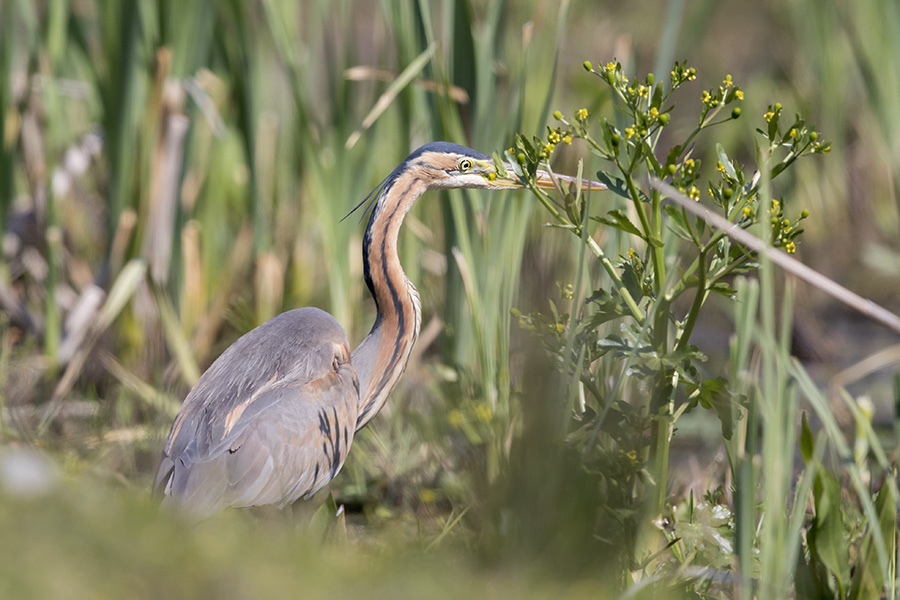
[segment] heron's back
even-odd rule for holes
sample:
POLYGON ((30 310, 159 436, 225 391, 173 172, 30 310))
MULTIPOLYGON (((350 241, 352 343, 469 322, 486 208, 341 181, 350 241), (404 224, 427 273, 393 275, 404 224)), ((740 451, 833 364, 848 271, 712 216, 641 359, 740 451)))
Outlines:
POLYGON ((213 363, 189 393, 168 435, 154 488, 165 496, 164 504, 175 504, 199 519, 222 508, 272 504, 283 505, 315 492, 333 478, 344 462, 353 434, 359 403, 359 387, 356 373, 351 364, 346 334, 332 316, 316 308, 302 308, 283 313, 242 336, 213 363))

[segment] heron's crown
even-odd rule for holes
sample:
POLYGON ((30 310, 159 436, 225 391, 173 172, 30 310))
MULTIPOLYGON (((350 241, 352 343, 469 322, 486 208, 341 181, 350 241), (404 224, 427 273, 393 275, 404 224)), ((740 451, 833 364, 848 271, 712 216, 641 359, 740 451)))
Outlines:
POLYGON ((473 158, 479 160, 491 160, 491 157, 464 146, 458 144, 442 141, 426 143, 414 151, 408 156, 404 163, 413 161, 417 158, 426 153, 431 152, 445 154, 456 154, 473 158))

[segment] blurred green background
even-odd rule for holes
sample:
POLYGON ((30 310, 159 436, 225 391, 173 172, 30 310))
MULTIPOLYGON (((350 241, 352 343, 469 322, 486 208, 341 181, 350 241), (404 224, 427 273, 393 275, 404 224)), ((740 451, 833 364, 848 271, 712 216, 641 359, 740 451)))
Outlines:
MULTIPOLYGON (((697 95, 729 72, 746 92, 744 118, 716 133, 730 155, 752 164, 752 130, 769 103, 780 101, 788 114, 798 109, 833 141, 829 156, 802 162, 791 176, 789 201, 812 212, 797 258, 896 312, 900 307, 900 8, 894 0, 795 0, 543 1, 226 1, 0 0, 0 224, 4 230, 0 283, 0 452, 10 482, 22 460, 38 460, 36 484, 0 493, 0 595, 7 597, 260 597, 278 593, 395 596, 604 596, 601 579, 562 576, 557 563, 597 564, 580 546, 524 535, 537 551, 558 552, 547 565, 478 531, 496 503, 537 489, 540 481, 494 486, 517 442, 532 342, 510 327, 510 308, 540 308, 573 278, 575 244, 551 229, 526 195, 432 194, 416 205, 401 236, 401 261, 423 297, 423 331, 410 366, 385 410, 360 435, 331 490, 348 511, 350 545, 324 548, 299 540, 284 520, 228 514, 215 526, 187 531, 157 514, 147 495, 162 443, 182 398, 205 367, 239 335, 285 309, 313 304, 334 314, 356 345, 371 327, 375 310, 363 283, 360 248, 363 225, 347 213, 414 148, 430 140, 447 139, 489 153, 509 146, 515 133, 542 134, 553 110, 612 114, 611 100, 580 64, 618 59, 628 71, 666 73, 675 59, 698 68, 697 95)), ((824 384, 833 380, 873 399, 878 423, 894 421, 888 368, 900 361, 896 338, 817 293, 799 285, 792 348, 824 384), (875 371, 859 366, 863 357, 887 348, 875 371)), ((722 458, 716 423, 702 416, 684 424, 683 481, 722 458)), ((725 360, 733 310, 724 301, 695 336, 714 376, 725 360)), ((579 496, 560 485, 530 507, 564 512, 579 496)), ((596 166, 574 146, 554 155, 556 171, 574 173, 579 157, 596 166)), ((613 256, 628 249, 601 231, 596 235, 613 256)), ((496 528, 541 530, 536 520, 496 528)))

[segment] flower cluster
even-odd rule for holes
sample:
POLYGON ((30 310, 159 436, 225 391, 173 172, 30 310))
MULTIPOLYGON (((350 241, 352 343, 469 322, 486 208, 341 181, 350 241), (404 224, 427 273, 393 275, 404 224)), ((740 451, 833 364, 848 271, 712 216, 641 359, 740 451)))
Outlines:
POLYGON ((830 151, 830 143, 819 140, 819 133, 814 126, 809 127, 798 113, 788 127, 782 127, 783 107, 779 102, 769 106, 763 116, 767 124, 767 131, 761 133, 768 138, 773 146, 780 146, 789 150, 789 158, 798 157, 804 153, 823 154, 830 151))
POLYGON ((668 164, 666 170, 668 175, 672 176, 672 185, 681 192, 687 195, 692 199, 698 201, 700 197, 700 192, 695 183, 700 179, 702 161, 688 156, 683 159, 679 164, 668 164))
POLYGON ((687 60, 680 63, 676 62, 670 74, 672 88, 674 89, 685 83, 696 79, 697 72, 695 68, 687 66, 687 60))
POLYGON ((794 253, 796 250, 796 244, 795 240, 803 231, 800 227, 800 223, 809 216, 809 211, 804 209, 798 217, 793 221, 786 217, 784 213, 783 200, 776 199, 772 199, 768 211, 768 215, 771 225, 771 242, 773 246, 783 248, 787 253, 794 253))
MULTIPOLYGON (((548 160, 560 144, 570 145, 575 139, 582 139, 598 154, 615 165, 616 170, 624 175, 622 191, 635 202, 647 202, 647 197, 634 186, 627 187, 633 173, 642 166, 653 176, 671 181, 674 187, 695 201, 700 201, 704 188, 712 201, 728 219, 745 229, 761 219, 772 218, 772 243, 790 252, 795 251, 799 219, 792 222, 779 212, 769 215, 758 206, 760 178, 745 179, 742 166, 729 159, 721 147, 717 147, 716 179, 702 185, 701 160, 692 156, 691 143, 694 137, 707 128, 740 118, 744 93, 730 74, 725 76, 718 85, 700 92, 700 120, 686 141, 658 158, 656 149, 662 129, 669 124, 673 103, 670 98, 677 88, 697 78, 697 70, 683 62, 674 64, 666 86, 651 73, 642 78, 625 76, 621 62, 613 60, 599 65, 586 60, 582 66, 610 89, 624 117, 624 123, 614 123, 603 117, 593 118, 587 108, 577 108, 568 118, 559 110, 552 113, 558 124, 547 127, 545 138, 518 136, 507 155, 520 164, 525 175, 534 174, 540 163, 548 160), (717 117, 730 107, 730 113, 717 117)), ((774 178, 801 155, 828 152, 830 143, 820 141, 820 134, 797 116, 788 127, 783 127, 783 106, 777 103, 769 106, 764 115, 766 131, 758 130, 770 142, 769 179, 774 178)), ((636 211, 640 223, 635 223, 620 215, 595 220, 637 235, 653 246, 661 242, 646 232, 649 222, 641 209, 636 211)), ((557 205, 573 224, 580 221, 582 210, 565 202, 557 205)), ((699 244, 702 231, 685 226, 686 238, 699 244)), ((631 267, 635 272, 640 271, 634 263, 631 267)))
MULTIPOLYGON (((744 93, 734 82, 730 73, 723 80, 719 86, 706 90, 701 93, 701 98, 702 108, 700 118, 701 125, 703 124, 723 107, 737 101, 742 101, 744 98, 744 93)), ((732 109, 729 119, 736 119, 740 117, 741 113, 741 108, 737 106, 732 109)))

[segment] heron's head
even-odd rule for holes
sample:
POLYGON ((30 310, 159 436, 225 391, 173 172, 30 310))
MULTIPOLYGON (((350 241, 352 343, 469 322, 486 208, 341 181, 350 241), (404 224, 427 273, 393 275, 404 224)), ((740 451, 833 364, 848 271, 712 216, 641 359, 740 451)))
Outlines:
MULTIPOLYGON (((491 157, 460 145, 447 142, 433 142, 420 147, 411 154, 344 218, 364 205, 375 206, 371 216, 373 220, 379 208, 392 196, 405 206, 404 213, 423 192, 429 189, 514 189, 526 187, 516 175, 514 165, 505 165, 500 170, 491 157)), ((538 187, 553 188, 562 183, 576 182, 574 177, 552 174, 538 170, 534 181, 538 187)), ((581 180, 582 189, 599 190, 606 189, 606 185, 588 180, 581 180)))
MULTIPOLYGON (((505 165, 505 170, 498 170, 493 158, 463 146, 447 142, 434 142, 421 147, 410 155, 403 164, 407 170, 412 171, 418 179, 425 180, 429 189, 453 189, 457 188, 480 189, 513 189, 525 187, 516 175, 512 165, 505 165)), ((537 187, 554 188, 553 177, 558 181, 575 181, 572 177, 552 175, 544 171, 538 171, 536 175, 537 187)), ((585 180, 583 184, 584 189, 606 189, 602 184, 585 180)))

